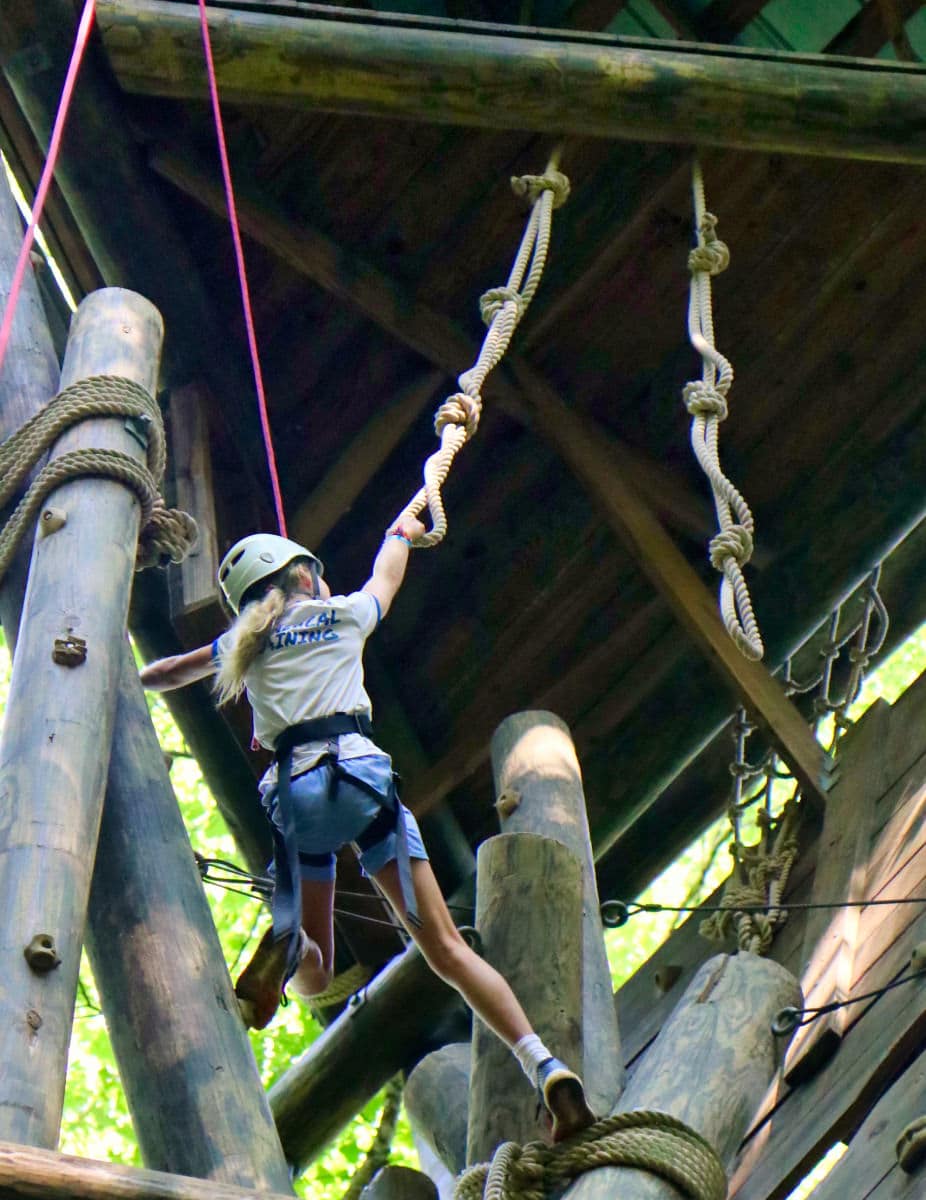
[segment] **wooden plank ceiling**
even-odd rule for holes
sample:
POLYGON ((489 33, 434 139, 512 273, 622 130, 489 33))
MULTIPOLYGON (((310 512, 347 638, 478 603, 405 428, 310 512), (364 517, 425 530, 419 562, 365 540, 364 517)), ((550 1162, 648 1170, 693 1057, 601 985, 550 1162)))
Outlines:
MULTIPOLYGON (((507 375, 488 395, 484 422, 445 487, 451 533, 441 549, 413 556, 406 588, 370 650, 373 694, 390 697, 379 713, 413 807, 439 810, 446 839, 459 827, 472 846, 494 830, 487 744, 497 721, 515 709, 550 706, 572 725, 582 761, 604 895, 639 889, 724 804, 724 745, 699 753, 732 712, 733 702, 552 446, 526 423, 518 387, 507 375)), ((273 427, 293 534, 313 539, 336 588, 360 585, 387 523, 417 485, 420 463, 435 445, 429 417, 482 335, 477 297, 506 278, 524 215, 508 188, 510 175, 542 170, 552 143, 541 135, 236 104, 226 114, 273 427), (338 462, 338 497, 320 483, 338 462)), ((922 169, 901 165, 711 149, 702 155, 709 205, 732 252, 732 267, 715 282, 716 340, 737 368, 729 419, 722 428, 722 458, 756 512, 758 551, 749 579, 773 668, 921 515, 926 446, 922 313, 926 307, 926 240, 922 169)), ((557 214, 548 272, 513 349, 619 455, 620 469, 657 513, 712 592, 717 588, 704 549, 713 524, 708 492, 692 457, 680 388, 700 369, 686 339, 687 253, 690 242, 689 147, 569 138, 563 154, 573 196, 557 214)), ((435 1, 416 13, 825 53, 917 59, 926 46, 924 12, 909 0, 761 4, 760 0, 594 0, 494 3, 435 1)), ((246 346, 229 235, 220 197, 211 117, 204 100, 136 96, 116 85, 116 102, 149 189, 189 253, 242 380, 247 374, 246 346)), ((261 446, 241 433, 254 427, 252 393, 230 388, 207 367, 220 549, 272 517, 261 446)), ((913 585, 924 561, 915 540, 887 585, 901 600, 895 637, 926 617, 926 604, 913 585)), ((90 287, 87 246, 60 198, 51 230, 72 277, 90 287)), ((28 180, 37 159, 14 97, 0 94, 5 145, 28 180)), ((236 7, 298 18, 322 6, 242 2, 236 7)), ((167 309, 167 328, 180 341, 183 316, 167 309)), ((91 69, 105 70, 105 20, 100 59, 91 69)), ((184 625, 181 641, 207 632, 184 625)))

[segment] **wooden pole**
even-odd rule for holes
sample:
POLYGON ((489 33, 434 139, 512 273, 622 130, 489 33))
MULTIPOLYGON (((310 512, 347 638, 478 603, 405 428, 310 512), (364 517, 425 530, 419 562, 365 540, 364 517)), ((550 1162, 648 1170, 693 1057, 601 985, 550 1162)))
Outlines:
MULTIPOLYGON (((45 1200, 255 1200, 255 1191, 214 1181, 205 1181, 112 1163, 57 1154, 51 1151, 0 1143, 0 1200, 34 1200, 40 1196, 45 1200)), ((273 1193, 261 1192, 261 1200, 278 1200, 273 1193)), ((285 1194, 285 1200, 291 1200, 291 1195, 285 1194)))
MULTIPOLYGON (((0 1063, 0 1134, 28 1144, 53 1146, 57 1139, 87 900, 102 805, 140 511, 138 501, 129 489, 111 480, 79 479, 54 490, 47 504, 66 514, 66 524, 52 535, 36 539, 0 747, 0 791, 8 817, 0 835, 0 910, 6 915, 0 942, 0 1063), (64 666, 51 658, 57 640, 78 636, 86 642, 86 661, 64 666), (50 941, 45 959, 61 962, 45 974, 28 964, 23 953, 36 937, 50 941)), ((62 387, 97 374, 120 375, 154 392, 162 334, 161 317, 145 298, 120 289, 107 289, 88 296, 74 316, 61 378, 62 387)), ((55 444, 52 455, 90 446, 111 448, 140 459, 145 452, 120 419, 94 419, 68 430, 55 444)))
MULTIPOLYGON (((616 1110, 654 1109, 677 1117, 709 1141, 728 1169, 778 1067, 783 1048, 771 1033, 771 1020, 782 1007, 801 1004, 800 986, 790 973, 773 961, 745 953, 713 957, 700 968, 657 1040, 642 1059, 616 1110)), ((677 1200, 679 1194, 673 1185, 637 1168, 609 1167, 593 1170, 580 1177, 565 1193, 568 1200, 609 1200, 618 1194, 622 1200, 677 1200)))
POLYGON ((278 1193, 291 1191, 289 1172, 233 992, 213 922, 130 649, 123 646, 118 706, 99 848, 90 897, 87 947, 143 1159, 147 1167, 278 1193))
POLYGON ((379 1171, 361 1193, 361 1200, 437 1200, 438 1192, 435 1185, 425 1173, 408 1167, 397 1165, 388 1165, 379 1171))
MULTIPOLYGON (((28 267, 25 274, 0 380, 0 441, 10 436, 51 399, 58 389, 59 368, 33 269, 28 267)), ((22 221, 4 171, 0 170, 0 311, 6 311, 10 284, 23 235, 22 221)), ((25 542, 20 547, 10 568, 0 584, 0 620, 11 655, 16 641, 31 549, 25 542)))
POLYGON ((415 1136, 423 1140, 450 1172, 457 1176, 466 1167, 466 1145, 470 1080, 471 1048, 469 1043, 453 1042, 423 1057, 407 1078, 403 1100, 415 1136))
MULTIPOLYGON (((926 161, 926 73, 917 66, 873 62, 862 64, 730 47, 634 45, 616 37, 546 30, 533 33, 478 24, 462 29, 411 20, 327 19, 213 9, 209 15, 220 89, 227 100, 502 129, 534 130, 549 136, 569 134, 734 147, 743 149, 919 163, 926 161)), ((99 22, 110 63, 125 91, 201 99, 205 92, 196 9, 156 0, 98 0, 99 22)))
MULTIPOLYGON (((482 843, 477 856, 477 896, 476 921, 486 958, 510 983, 533 1027, 552 1053, 574 1068, 582 1063, 580 1019, 582 1003, 582 925, 583 883, 581 865, 576 855, 559 841, 527 833, 498 835, 482 843)), ((479 1020, 474 1017, 467 1155, 468 1163, 486 1161, 502 1141, 526 1142, 547 1136, 538 1110, 537 1097, 507 1046, 479 1020)))
MULTIPOLYGON (((312 1160, 351 1118, 400 1070, 409 1070, 426 1053, 447 1040, 458 1040, 468 1024, 467 1010, 456 992, 434 974, 416 948, 410 947, 377 976, 311 1046, 305 1055, 274 1084, 268 1096, 287 1159, 297 1170, 312 1160)), ((477 944, 473 931, 464 930, 464 936, 477 944)))
POLYGON ((567 846, 581 863, 583 880, 581 1004, 575 1015, 580 1025, 582 1049, 581 1070, 590 1107, 597 1113, 609 1112, 618 1099, 623 1083, 623 1068, 617 1019, 602 923, 580 766, 569 729, 561 719, 550 712, 524 712, 510 716, 500 724, 492 740, 491 753, 500 825, 503 833, 532 833, 555 839, 567 846))

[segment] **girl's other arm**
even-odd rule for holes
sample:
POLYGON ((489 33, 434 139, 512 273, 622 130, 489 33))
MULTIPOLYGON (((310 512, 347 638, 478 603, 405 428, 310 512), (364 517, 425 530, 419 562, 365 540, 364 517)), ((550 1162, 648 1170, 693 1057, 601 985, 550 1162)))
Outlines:
POLYGON ((171 656, 152 662, 141 669, 140 678, 143 685, 148 691, 164 692, 185 686, 213 675, 218 667, 213 657, 212 643, 183 654, 171 656))

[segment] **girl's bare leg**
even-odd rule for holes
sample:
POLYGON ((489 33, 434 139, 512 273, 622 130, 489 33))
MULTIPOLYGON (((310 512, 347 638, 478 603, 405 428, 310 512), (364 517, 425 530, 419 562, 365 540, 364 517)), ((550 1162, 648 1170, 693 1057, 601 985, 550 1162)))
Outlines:
POLYGON ((290 980, 289 987, 297 994, 307 998, 325 991, 331 982, 333 971, 333 906, 335 890, 335 881, 302 880, 302 927, 308 939, 308 945, 300 965, 290 980))
POLYGON ((510 1047, 532 1032, 530 1023, 507 981, 495 969, 472 950, 459 933, 448 910, 429 863, 423 860, 412 860, 411 866, 421 926, 417 929, 405 922, 406 912, 396 863, 393 859, 374 877, 436 974, 456 988, 476 1014, 510 1047))

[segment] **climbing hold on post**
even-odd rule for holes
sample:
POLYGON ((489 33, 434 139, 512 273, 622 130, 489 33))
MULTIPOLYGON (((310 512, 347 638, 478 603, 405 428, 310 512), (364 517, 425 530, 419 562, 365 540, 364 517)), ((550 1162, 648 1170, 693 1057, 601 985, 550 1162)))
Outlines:
POLYGON ((45 932, 35 935, 24 949, 24 956, 31 969, 39 974, 46 974, 57 967, 61 961, 57 953, 53 937, 45 932))
POLYGON ((87 641, 70 632, 64 637, 54 639, 52 655, 53 661, 59 665, 71 668, 81 665, 87 660, 87 641))
POLYGON ((39 524, 39 532, 41 536, 48 536, 63 528, 67 521, 67 515, 65 510, 55 507, 48 507, 42 512, 39 524))
POLYGON ((899 1136, 896 1145, 896 1154, 898 1163, 903 1171, 909 1174, 914 1173, 926 1159, 926 1116, 922 1116, 909 1123, 899 1136))
POLYGON ((502 792, 497 799, 495 806, 501 818, 505 819, 512 815, 520 805, 521 801, 521 796, 515 789, 509 789, 502 792))

